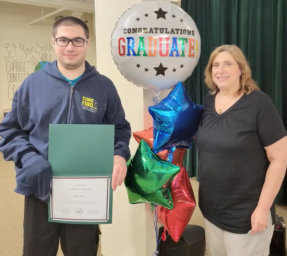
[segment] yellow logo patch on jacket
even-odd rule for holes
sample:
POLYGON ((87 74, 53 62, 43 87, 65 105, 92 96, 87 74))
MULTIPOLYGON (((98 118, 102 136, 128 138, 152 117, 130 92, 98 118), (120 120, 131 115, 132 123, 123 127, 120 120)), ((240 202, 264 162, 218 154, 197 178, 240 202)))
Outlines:
POLYGON ((97 110, 97 103, 95 99, 84 96, 82 96, 82 109, 92 112, 96 112, 97 110))

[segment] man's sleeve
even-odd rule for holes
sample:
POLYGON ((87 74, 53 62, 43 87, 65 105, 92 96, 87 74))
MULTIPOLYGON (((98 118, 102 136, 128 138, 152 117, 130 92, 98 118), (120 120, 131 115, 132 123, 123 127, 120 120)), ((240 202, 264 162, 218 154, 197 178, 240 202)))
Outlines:
POLYGON ((5 160, 10 161, 14 161, 16 169, 16 181, 17 185, 14 192, 25 195, 32 195, 41 200, 47 202, 49 199, 50 191, 51 169, 49 162, 43 157, 29 141, 29 135, 31 123, 29 116, 29 104, 19 97, 23 97, 18 90, 13 98, 12 109, 5 117, 0 125, 0 150, 3 154, 5 160))
POLYGON ((27 106, 25 106, 18 101, 20 101, 19 90, 15 94, 13 100, 12 106, 12 110, 8 113, 0 124, 0 150, 3 154, 5 160, 10 161, 14 161, 15 165, 19 167, 22 165, 21 160, 24 155, 29 152, 36 154, 36 150, 33 145, 29 142, 28 135, 29 130, 25 130, 25 127, 21 127, 23 126, 22 122, 25 121, 29 122, 29 116, 27 112, 27 106))

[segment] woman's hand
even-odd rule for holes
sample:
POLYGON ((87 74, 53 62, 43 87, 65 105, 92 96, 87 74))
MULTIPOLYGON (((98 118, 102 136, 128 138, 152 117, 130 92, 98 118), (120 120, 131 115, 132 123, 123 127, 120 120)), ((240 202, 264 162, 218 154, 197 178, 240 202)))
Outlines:
POLYGON ((251 216, 251 233, 254 233, 263 231, 266 229, 268 222, 269 215, 270 209, 265 209, 258 206, 257 206, 251 216))

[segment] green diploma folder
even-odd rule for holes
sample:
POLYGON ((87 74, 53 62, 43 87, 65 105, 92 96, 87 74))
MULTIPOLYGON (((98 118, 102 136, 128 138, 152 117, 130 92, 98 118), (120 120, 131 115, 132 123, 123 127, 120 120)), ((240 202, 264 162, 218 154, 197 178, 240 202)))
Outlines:
POLYGON ((51 124, 49 127, 49 144, 48 159, 52 169, 52 180, 51 185, 52 191, 49 204, 48 219, 50 222, 54 222, 74 224, 97 224, 112 223, 112 199, 111 180, 113 167, 114 145, 114 125, 76 124, 51 124))

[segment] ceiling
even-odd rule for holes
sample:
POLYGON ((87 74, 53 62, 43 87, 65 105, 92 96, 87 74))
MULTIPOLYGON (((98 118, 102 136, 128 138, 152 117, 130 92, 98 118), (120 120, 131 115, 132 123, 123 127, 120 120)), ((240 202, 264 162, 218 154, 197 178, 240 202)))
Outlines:
MULTIPOLYGON (((39 14, 36 18, 34 17, 30 19, 33 19, 26 24, 30 24, 28 25, 43 23, 50 23, 54 21, 57 16, 65 16, 70 15, 75 16, 79 18, 83 18, 83 13, 90 14, 94 14, 94 0, 0 0, 0 4, 3 3, 11 5, 29 5, 39 9, 39 14)), ((172 0, 171 2, 179 6, 181 1, 182 0, 172 0)))
POLYGON ((29 5, 44 7, 53 8, 57 9, 64 8, 68 10, 80 10, 84 12, 93 13, 94 11, 94 0, 0 0, 0 2, 4 2, 29 5))
POLYGON ((81 18, 84 13, 94 13, 94 0, 0 0, 0 4, 2 3, 6 3, 10 5, 29 5, 34 7, 38 7, 41 11, 39 13, 39 17, 35 18, 27 23, 31 25, 43 22, 49 20, 53 19, 58 16, 62 15, 66 16, 67 15, 72 15, 81 18))

